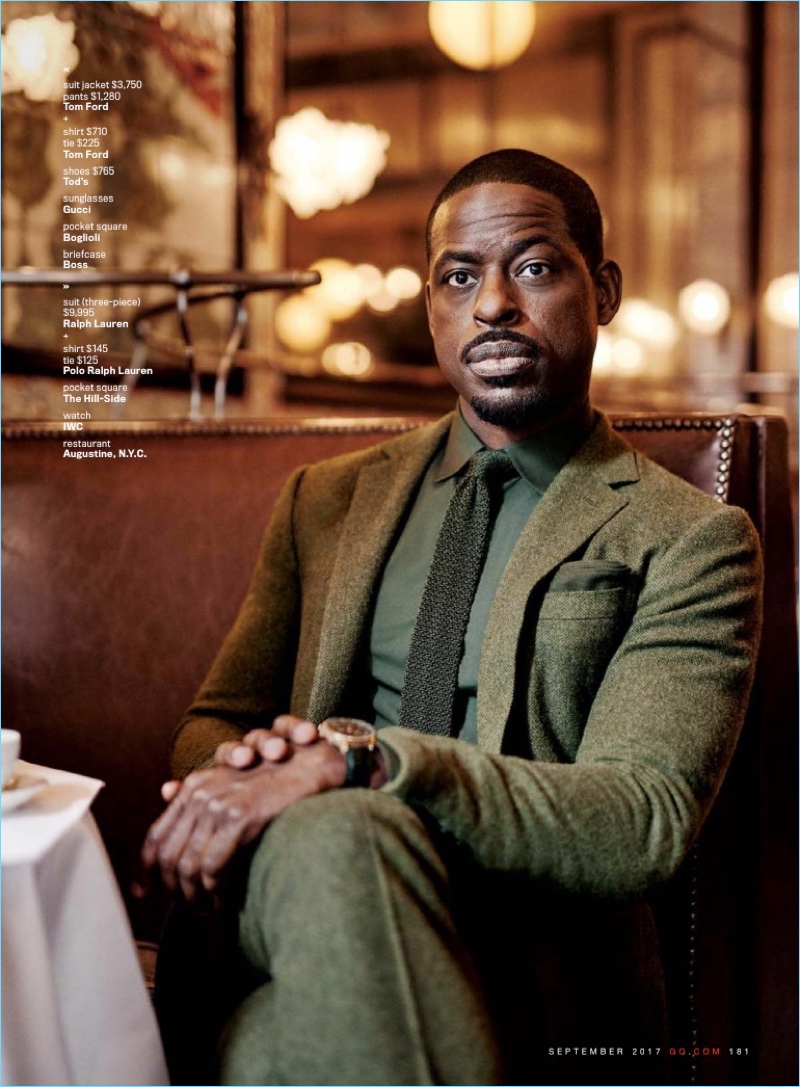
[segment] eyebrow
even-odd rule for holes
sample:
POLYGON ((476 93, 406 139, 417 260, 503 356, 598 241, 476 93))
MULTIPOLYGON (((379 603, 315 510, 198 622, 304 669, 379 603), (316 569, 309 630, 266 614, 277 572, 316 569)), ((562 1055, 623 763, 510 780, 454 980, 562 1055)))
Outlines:
MULTIPOLYGON (((450 263, 479 264, 481 260, 480 256, 473 251, 459 250, 446 250, 434 261, 434 268, 438 269, 443 264, 450 263)), ((552 235, 548 234, 539 233, 525 236, 516 241, 511 248, 510 257, 513 259, 528 249, 540 244, 555 244, 552 235)))

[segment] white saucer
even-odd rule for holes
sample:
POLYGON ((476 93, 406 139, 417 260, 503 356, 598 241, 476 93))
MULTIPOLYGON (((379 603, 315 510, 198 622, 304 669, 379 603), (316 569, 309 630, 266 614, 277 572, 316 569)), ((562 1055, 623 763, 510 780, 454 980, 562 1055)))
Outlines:
POLYGON ((21 773, 13 775, 0 794, 0 811, 4 814, 13 811, 25 804, 42 791, 49 784, 44 778, 21 773))

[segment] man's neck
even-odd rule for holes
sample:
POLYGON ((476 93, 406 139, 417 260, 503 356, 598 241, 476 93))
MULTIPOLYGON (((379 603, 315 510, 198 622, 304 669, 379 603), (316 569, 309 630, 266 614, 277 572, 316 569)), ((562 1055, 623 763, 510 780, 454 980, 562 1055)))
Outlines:
POLYGON ((588 397, 577 406, 572 406, 545 418, 536 419, 518 426, 509 426, 490 423, 478 417, 471 405, 459 398, 459 409, 464 420, 485 446, 490 449, 501 449, 563 424, 590 429, 593 412, 588 397))

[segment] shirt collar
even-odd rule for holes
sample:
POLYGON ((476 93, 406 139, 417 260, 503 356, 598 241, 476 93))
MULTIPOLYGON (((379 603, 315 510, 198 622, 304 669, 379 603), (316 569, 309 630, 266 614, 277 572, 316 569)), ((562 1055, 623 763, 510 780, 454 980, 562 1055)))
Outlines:
MULTIPOLYGON (((594 423, 594 413, 588 402, 570 417, 528 438, 504 448, 521 477, 540 494, 544 492, 559 472, 587 437, 594 423)), ((465 421, 459 407, 453 418, 439 465, 433 479, 438 483, 461 472, 474 454, 486 447, 465 421)))

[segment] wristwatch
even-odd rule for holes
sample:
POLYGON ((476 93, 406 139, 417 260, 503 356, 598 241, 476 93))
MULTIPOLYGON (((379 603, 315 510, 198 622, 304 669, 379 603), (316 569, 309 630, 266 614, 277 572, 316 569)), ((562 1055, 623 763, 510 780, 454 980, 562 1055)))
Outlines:
POLYGON ((345 755, 347 772, 343 787, 368 787, 373 768, 372 754, 378 743, 377 730, 371 724, 358 719, 343 717, 334 717, 324 720, 319 726, 319 735, 345 755))

